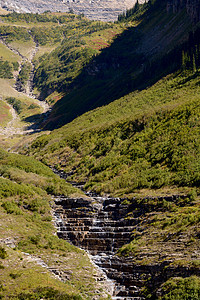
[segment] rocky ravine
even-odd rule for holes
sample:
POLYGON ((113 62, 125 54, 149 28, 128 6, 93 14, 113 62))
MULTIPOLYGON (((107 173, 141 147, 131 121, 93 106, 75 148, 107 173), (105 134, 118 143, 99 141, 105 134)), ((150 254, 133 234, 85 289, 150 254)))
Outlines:
MULTIPOLYGON (((195 267, 179 266, 173 265, 172 262, 177 259, 185 256, 181 252, 182 243, 175 245, 176 249, 171 248, 171 254, 166 242, 158 248, 156 253, 153 249, 144 250, 141 246, 140 254, 136 254, 138 262, 135 261, 133 256, 123 257, 116 255, 117 250, 123 245, 131 241, 131 234, 136 230, 142 233, 147 225, 142 218, 145 208, 134 204, 128 205, 123 200, 116 198, 104 198, 90 195, 88 199, 81 198, 77 199, 73 199, 64 197, 55 197, 53 208, 57 231, 58 236, 87 251, 92 255, 92 260, 105 272, 108 277, 116 282, 115 288, 113 292, 113 299, 136 299, 141 300, 146 298, 142 291, 146 288, 153 294, 157 289, 157 295, 159 295, 159 287, 171 277, 187 277, 193 275, 200 276, 200 269, 195 267), (138 263, 147 257, 150 261, 149 263, 138 263), (130 212, 134 212, 131 217, 127 217, 130 212), (160 255, 159 261, 154 258, 158 255, 160 255)), ((176 201, 177 196, 171 196, 171 201, 176 201)))
MULTIPOLYGON (((111 1, 103 0, 58 0, 43 0, 39 1, 33 0, 28 1, 26 0, 0 0, 0 7, 1 7, 7 10, 12 11, 27 13, 41 13, 47 11, 56 11, 67 12, 72 9, 74 13, 79 14, 83 14, 87 17, 94 20, 113 21, 117 20, 118 15, 127 9, 132 7, 137 0, 109 0, 111 1)), ((140 2, 145 2, 142 0, 140 0, 140 2)))
MULTIPOLYGON (((163 241, 159 240, 159 233, 155 230, 146 236, 146 240, 154 239, 156 246, 151 244, 139 245, 139 250, 128 256, 122 256, 116 255, 119 248, 133 240, 132 234, 145 235, 152 215, 162 215, 162 209, 153 204, 157 199, 161 203, 165 201, 178 204, 180 200, 187 199, 187 196, 181 195, 164 196, 156 198, 146 197, 141 202, 136 199, 129 200, 116 198, 102 197, 92 194, 86 193, 87 197, 75 199, 64 197, 54 197, 53 212, 58 236, 87 251, 92 255, 92 259, 106 274, 110 279, 116 282, 115 288, 113 292, 112 299, 147 299, 143 289, 148 290, 153 296, 155 300, 163 292, 160 288, 162 284, 172 277, 187 277, 193 275, 200 276, 200 268, 194 265, 188 266, 187 264, 181 266, 173 263, 179 260, 186 260, 194 261, 200 257, 200 252, 198 248, 193 247, 190 256, 188 245, 183 234, 176 240, 170 240, 170 237, 166 237, 163 241), (148 199, 153 200, 151 205, 147 203, 148 199)), ((56 171, 53 167, 54 172, 58 174, 63 178, 66 178, 65 173, 56 171)))
MULTIPOLYGON (((16 49, 14 47, 7 43, 5 39, 1 38, 0 37, 0 42, 3 44, 10 50, 15 54, 19 55, 21 58, 21 60, 18 72, 14 75, 15 80, 15 84, 13 88, 19 92, 20 93, 30 98, 35 99, 36 103, 42 108, 43 112, 43 118, 45 119, 50 111, 50 107, 47 102, 43 101, 41 101, 34 96, 36 95, 33 95, 33 85, 34 73, 35 67, 33 63, 33 60, 38 50, 38 44, 35 40, 35 47, 33 47, 31 54, 29 59, 28 59, 24 56, 16 49), (22 68, 22 66, 25 62, 29 62, 31 65, 31 70, 27 83, 25 87, 22 86, 18 76, 22 68)), ((38 128, 38 124, 34 125, 34 124, 30 125, 30 128, 25 128, 19 127, 19 122, 20 120, 16 112, 11 105, 9 105, 12 116, 12 120, 9 122, 5 128, 0 128, 0 134, 9 137, 17 134, 21 135, 33 133, 39 130, 38 128)), ((1 94, 0 96, 0 100, 2 100, 1 94)))

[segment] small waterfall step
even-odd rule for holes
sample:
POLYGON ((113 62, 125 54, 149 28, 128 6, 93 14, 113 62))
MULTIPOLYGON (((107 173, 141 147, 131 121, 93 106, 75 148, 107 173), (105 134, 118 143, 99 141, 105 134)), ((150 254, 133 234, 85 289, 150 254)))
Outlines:
MULTIPOLYGON (((138 220, 136 217, 127 218, 127 207, 125 207, 120 199, 98 197, 87 199, 80 198, 76 199, 73 199, 62 196, 58 197, 54 197, 54 201, 53 208, 57 230, 57 236, 66 240, 74 245, 86 250, 93 256, 91 258, 96 265, 100 267, 111 280, 117 281, 116 287, 112 299, 128 299, 132 300, 135 299, 139 300, 143 299, 139 295, 139 288, 132 284, 129 288, 129 282, 124 281, 120 272, 116 271, 120 264, 116 264, 113 258, 116 251, 125 244, 131 242, 131 233, 137 224, 138 220)), ((128 272, 126 277, 129 277, 128 272)))

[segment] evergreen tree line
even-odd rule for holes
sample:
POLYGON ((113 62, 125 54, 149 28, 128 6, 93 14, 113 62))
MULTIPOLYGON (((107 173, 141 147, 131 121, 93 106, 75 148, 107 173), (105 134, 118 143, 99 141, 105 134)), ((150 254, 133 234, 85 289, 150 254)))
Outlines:
POLYGON ((145 81, 150 81, 149 84, 152 84, 151 80, 154 78, 154 82, 160 78, 160 76, 165 76, 170 73, 174 72, 179 69, 182 70, 189 70, 195 73, 200 66, 200 28, 197 28, 194 32, 190 32, 188 38, 186 42, 176 47, 160 59, 158 59, 155 61, 150 61, 146 60, 144 64, 144 68, 142 74, 136 78, 135 78, 134 82, 134 86, 137 86, 138 82, 145 81))
POLYGON ((190 32, 188 40, 183 46, 182 53, 182 62, 181 60, 182 65, 182 69, 184 70, 189 69, 194 71, 195 73, 200 66, 200 28, 197 28, 196 31, 192 32, 190 32))
POLYGON ((134 6, 130 9, 128 9, 124 12, 118 16, 118 20, 119 22, 127 20, 131 17, 133 17, 135 19, 139 18, 141 13, 143 13, 147 10, 151 8, 155 1, 147 0, 142 4, 139 3, 138 0, 137 0, 134 6))

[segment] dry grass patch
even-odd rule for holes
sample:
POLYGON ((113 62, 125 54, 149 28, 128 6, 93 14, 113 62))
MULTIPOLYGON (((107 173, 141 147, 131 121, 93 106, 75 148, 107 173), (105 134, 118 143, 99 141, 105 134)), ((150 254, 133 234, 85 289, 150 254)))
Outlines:
POLYGON ((14 53, 10 50, 3 44, 0 41, 0 58, 2 58, 4 60, 8 60, 10 62, 19 62, 21 59, 18 55, 14 53))
POLYGON ((12 118, 10 111, 10 109, 8 105, 4 102, 0 100, 0 127, 6 126, 6 125, 12 118))
POLYGON ((2 8, 0 8, 0 15, 6 15, 10 13, 10 12, 7 11, 2 8))
POLYGON ((32 54, 32 52, 35 46, 35 43, 31 40, 27 42, 21 41, 14 41, 9 44, 12 46, 13 46, 13 48, 17 49, 20 53, 28 59, 30 59, 32 54))

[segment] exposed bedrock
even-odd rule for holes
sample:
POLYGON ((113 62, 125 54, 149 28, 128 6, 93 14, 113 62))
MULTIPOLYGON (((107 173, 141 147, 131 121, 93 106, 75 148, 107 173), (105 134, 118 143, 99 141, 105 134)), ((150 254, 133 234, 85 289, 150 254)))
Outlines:
MULTIPOLYGON (((127 9, 133 7, 135 0, 113 0, 109 1, 105 0, 90 0, 92 1, 84 0, 42 0, 38 1, 34 0, 26 1, 28 0, 0 0, 0 7, 1 7, 10 11, 14 11, 22 13, 42 13, 46 11, 56 11, 67 12, 72 9, 74 13, 79 14, 83 14, 87 17, 94 20, 113 21, 117 20, 118 15, 127 9)), ((143 3, 143 0, 139 1, 143 3)))
POLYGON ((102 252, 110 254, 114 252, 126 243, 130 242, 130 233, 138 219, 125 219, 127 212, 127 207, 122 205, 118 199, 107 199, 102 202, 102 198, 94 197, 93 200, 77 199, 56 198, 55 201, 57 206, 54 214, 59 215, 60 219, 57 223, 59 237, 69 240, 75 245, 90 251, 90 253, 94 255, 102 252))
MULTIPOLYGON (((62 197, 55 197, 53 208, 57 231, 58 236, 66 240, 79 247, 89 251, 93 256, 93 261, 104 270, 109 278, 115 280, 118 284, 115 291, 115 296, 124 299, 146 299, 142 295, 144 286, 148 287, 150 291, 153 291, 169 278, 176 276, 182 276, 199 275, 199 269, 195 269, 183 267, 177 267, 170 265, 171 261, 166 258, 161 262, 156 263, 154 258, 150 264, 139 264, 135 263, 133 257, 120 257, 115 255, 117 250, 122 246, 130 242, 132 232, 137 229, 138 232, 144 230, 141 225, 141 216, 151 211, 152 209, 151 205, 141 204, 140 209, 137 201, 128 202, 124 199, 114 198, 104 198, 90 195, 90 197, 77 199, 62 197)), ((178 201, 179 196, 169 196, 167 197, 160 197, 160 200, 178 201)), ((151 252, 144 254, 150 258, 155 254, 151 252)), ((138 258, 143 258, 144 253, 141 250, 141 256, 139 253, 138 258)))
POLYGON ((200 1, 198 0, 168 0, 167 3, 167 11, 169 12, 170 10, 174 12, 172 13, 176 13, 182 9, 184 9, 185 8, 188 14, 195 23, 199 21, 200 19, 200 1))

